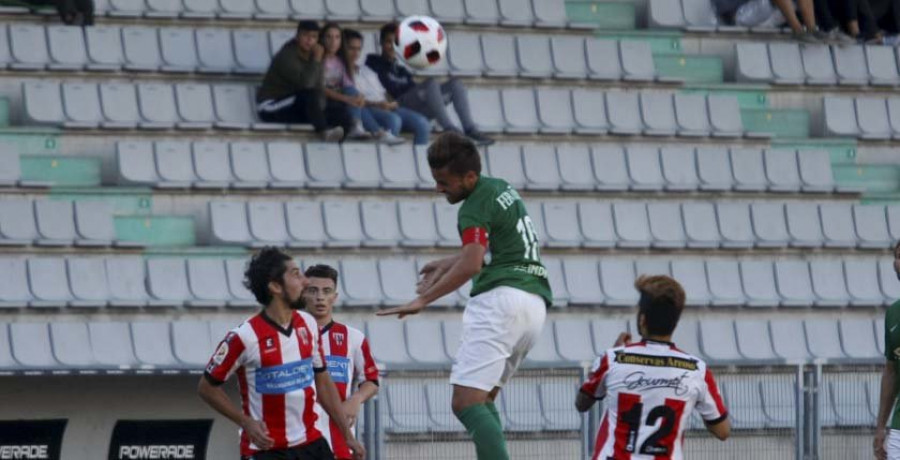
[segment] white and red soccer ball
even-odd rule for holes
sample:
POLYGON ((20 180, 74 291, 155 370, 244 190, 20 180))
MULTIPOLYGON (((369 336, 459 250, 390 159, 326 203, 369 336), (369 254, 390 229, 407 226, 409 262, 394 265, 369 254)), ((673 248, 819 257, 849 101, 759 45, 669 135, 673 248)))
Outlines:
POLYGON ((443 28, 437 20, 427 16, 408 16, 400 23, 396 33, 394 46, 397 53, 406 64, 415 69, 423 69, 439 64, 445 57, 447 46, 447 38, 443 28))

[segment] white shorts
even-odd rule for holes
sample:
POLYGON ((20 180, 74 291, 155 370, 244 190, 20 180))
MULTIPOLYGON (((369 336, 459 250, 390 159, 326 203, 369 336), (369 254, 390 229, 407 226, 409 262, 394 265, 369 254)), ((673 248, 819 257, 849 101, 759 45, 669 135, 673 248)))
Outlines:
POLYGON ((540 296, 512 287, 501 286, 471 298, 465 307, 460 343, 450 375, 450 384, 474 388, 489 392, 495 387, 502 387, 509 379, 540 336, 546 316, 546 304, 540 296))
POLYGON ((900 460, 900 430, 890 429, 886 443, 887 460, 900 460))

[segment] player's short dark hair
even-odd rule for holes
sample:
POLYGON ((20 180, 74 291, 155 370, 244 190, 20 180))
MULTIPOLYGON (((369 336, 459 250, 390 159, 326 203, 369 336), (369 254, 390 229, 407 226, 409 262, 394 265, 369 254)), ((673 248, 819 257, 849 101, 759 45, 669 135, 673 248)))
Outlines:
POLYGON ((331 279, 337 286, 338 278, 338 271, 334 268, 328 265, 324 264, 317 264, 307 268, 304 275, 308 278, 324 278, 331 279))
POLYGON ((635 288, 640 292, 639 313, 643 313, 647 335, 671 335, 676 328, 685 304, 685 292, 679 283, 671 277, 660 275, 654 276, 641 276, 634 283, 635 288))
POLYGON ((427 150, 427 157, 430 168, 436 169, 448 168, 451 173, 457 175, 463 175, 470 171, 480 174, 482 168, 480 155, 474 143, 464 135, 454 132, 445 132, 435 138, 427 150))
POLYGON ((354 29, 344 29, 343 33, 343 37, 344 43, 348 42, 349 40, 353 40, 355 39, 364 42, 364 38, 362 34, 358 31, 354 29))
POLYGON ((379 36, 379 42, 384 44, 385 39, 390 35, 396 35, 399 26, 397 22, 392 22, 384 24, 380 29, 379 36))
POLYGON ((272 296, 268 286, 271 281, 282 283, 284 275, 287 269, 286 262, 290 261, 291 257, 278 248, 269 246, 271 247, 265 247, 252 256, 244 273, 244 279, 243 283, 246 288, 251 291, 256 299, 261 305, 266 306, 271 302, 272 296))
POLYGON ((297 25, 296 33, 299 34, 303 32, 319 32, 320 28, 317 22, 312 20, 300 20, 297 25))

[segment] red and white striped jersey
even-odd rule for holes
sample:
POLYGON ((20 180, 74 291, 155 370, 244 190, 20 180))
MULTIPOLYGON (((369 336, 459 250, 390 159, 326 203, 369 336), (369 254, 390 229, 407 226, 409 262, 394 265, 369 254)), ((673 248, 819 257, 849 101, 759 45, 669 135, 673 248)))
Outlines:
MULTIPOLYGON (((378 370, 366 338, 362 332, 352 327, 333 321, 320 329, 322 347, 329 372, 337 388, 342 401, 350 397, 355 387, 366 381, 371 381, 378 384, 378 370)), ((332 422, 321 406, 317 406, 319 414, 318 428, 329 441, 336 459, 340 460, 352 458, 352 454, 338 428, 336 424, 332 422)))
POLYGON ((682 446, 684 429, 688 426, 691 413, 695 408, 706 423, 713 424, 726 420, 727 412, 714 378, 703 360, 677 349, 673 343, 644 340, 634 344, 609 349, 595 361, 590 377, 580 389, 586 395, 599 399, 605 399, 606 408, 601 421, 592 460, 683 460, 682 446))
MULTIPOLYGON (((207 380, 214 384, 221 384, 237 373, 244 414, 265 423, 274 442, 272 449, 282 449, 309 443, 323 437, 317 427, 315 373, 326 371, 319 335, 314 317, 305 312, 294 311, 291 324, 286 328, 279 325, 262 312, 252 317, 228 333, 211 358, 205 373, 207 380)), ((259 450, 241 429, 241 456, 250 456, 259 450)))

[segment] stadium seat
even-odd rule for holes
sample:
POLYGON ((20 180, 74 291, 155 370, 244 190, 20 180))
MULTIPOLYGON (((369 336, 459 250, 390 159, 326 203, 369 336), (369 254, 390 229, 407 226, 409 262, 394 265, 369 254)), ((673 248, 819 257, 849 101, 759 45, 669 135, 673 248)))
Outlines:
MULTIPOLYGON (((240 74, 247 74, 254 75, 264 73, 269 65, 269 52, 265 30, 239 29, 232 32, 234 52, 234 72, 240 74)), ((206 62, 218 64, 213 67, 202 68, 201 71, 219 70, 219 62, 211 61, 206 62)), ((201 43, 215 46, 212 41, 204 41, 201 43)), ((208 59, 212 59, 205 51, 201 53, 208 59)), ((230 52, 225 55, 230 57, 230 52)), ((226 59, 222 63, 228 63, 226 59)), ((222 71, 226 70, 221 66, 222 71)))
MULTIPOLYGON (((343 280, 342 285, 346 294, 345 300, 347 306, 356 307, 377 307, 381 305, 383 297, 378 278, 372 274, 378 273, 375 261, 371 259, 351 258, 343 258, 340 263, 343 280)), ((369 331, 372 331, 373 323, 369 322, 369 331)))
POLYGON ((189 258, 187 262, 187 273, 189 289, 194 299, 189 302, 189 306, 200 308, 213 308, 224 307, 231 298, 227 283, 227 276, 224 265, 221 259, 189 258))
POLYGON ((121 30, 119 26, 105 25, 97 25, 88 28, 84 28, 84 33, 87 50, 88 60, 87 69, 95 71, 115 71, 120 69, 124 63, 124 52, 121 37, 121 30))
POLYGON ((618 238, 617 246, 625 248, 645 248, 650 246, 651 238, 649 224, 649 219, 645 203, 633 202, 614 202, 612 205, 612 213, 615 226, 616 234, 618 238))
POLYGON ((502 132, 507 126, 503 113, 499 91, 494 89, 474 88, 469 91, 469 98, 473 115, 474 121, 482 131, 492 133, 502 132))
POLYGON ((798 319, 769 320, 769 331, 772 342, 773 349, 776 355, 789 362, 804 361, 808 360, 811 356, 807 346, 807 342, 803 325, 802 320, 798 319))
POLYGON ((766 177, 765 161, 762 151, 756 148, 730 148, 730 157, 735 185, 734 189, 738 191, 753 192, 762 192, 767 190, 769 183, 766 177))
POLYGON ((27 307, 33 298, 29 290, 26 263, 24 259, 14 258, 9 256, 0 258, 0 274, 7 282, 0 284, 0 308, 7 309, 23 308, 27 307))
POLYGON ((191 130, 203 130, 212 128, 215 118, 213 111, 213 104, 212 95, 208 85, 203 84, 181 83, 175 85, 175 97, 179 116, 182 121, 176 123, 176 127, 180 129, 191 130))
POLYGON ((834 191, 834 180, 831 168, 830 156, 827 151, 821 150, 798 150, 799 175, 802 182, 802 191, 813 193, 828 193, 834 191))
POLYGON ((162 65, 160 69, 162 72, 175 73, 188 73, 193 71, 198 65, 197 46, 194 39, 194 34, 191 29, 185 28, 164 27, 158 30, 159 38, 159 43, 162 65))
POLYGON ((767 418, 767 425, 771 428, 792 428, 796 426, 797 397, 796 398, 795 382, 779 375, 777 379, 762 379, 760 383, 762 408, 767 418))
POLYGON ((589 39, 585 41, 586 64, 588 71, 588 78, 592 80, 613 81, 622 79, 623 72, 619 56, 619 42, 615 40, 601 39, 589 39))
POLYGON ((400 233, 398 221, 398 212, 395 203, 383 201, 367 201, 360 201, 360 207, 363 229, 365 240, 361 241, 364 247, 388 247, 397 246, 402 237, 400 233))
POLYGON ((502 178, 506 181, 514 188, 520 190, 525 188, 526 181, 520 146, 509 144, 495 144, 489 148, 486 155, 487 159, 487 164, 493 176, 502 178))
POLYGON ((182 11, 182 2, 177 0, 147 0, 146 5, 147 9, 144 13, 145 17, 150 18, 177 18, 182 11))
POLYGON ((430 9, 435 18, 443 23, 450 24, 459 24, 463 23, 466 17, 466 8, 463 0, 450 0, 446 1, 436 0, 429 1, 430 9))
POLYGON ((511 381, 504 389, 500 396, 503 401, 503 409, 508 421, 504 428, 514 432, 522 432, 541 431, 546 424, 540 405, 540 399, 537 382, 521 382, 511 381))
POLYGON ((171 340, 159 340, 171 337, 169 323, 156 321, 139 321, 130 323, 135 356, 143 368, 170 368, 181 367, 175 357, 171 340))
POLYGON ((621 40, 619 43, 619 56, 621 64, 622 76, 623 80, 627 81, 648 82, 652 81, 656 79, 656 71, 651 48, 650 43, 640 40, 621 40))
POLYGON ((633 281, 636 277, 634 265, 630 260, 620 259, 609 259, 605 258, 600 260, 600 277, 601 287, 605 296, 605 305, 613 307, 631 308, 638 304, 639 296, 637 291, 633 287, 633 281))
POLYGON ((543 212, 545 219, 545 231, 541 235, 549 247, 576 247, 580 246, 582 239, 578 226, 573 224, 578 222, 577 202, 572 201, 548 201, 543 203, 543 212))
POLYGON ((645 127, 643 133, 647 136, 671 136, 675 135, 678 129, 672 95, 668 93, 650 92, 642 92, 639 97, 641 116, 645 127))
POLYGON ((138 83, 137 88, 139 106, 142 122, 138 124, 140 129, 153 130, 170 129, 174 127, 176 123, 180 121, 177 112, 173 87, 167 84, 161 83, 138 83))
POLYGON ((37 225, 38 240, 34 241, 36 245, 41 246, 59 247, 72 245, 76 238, 76 234, 72 202, 68 201, 46 200, 34 200, 34 213, 37 225))
POLYGON ((60 258, 29 258, 27 262, 28 283, 34 300, 29 303, 29 307, 42 308, 62 308, 68 306, 72 298, 67 277, 65 262, 60 258))
POLYGON ((730 157, 726 149, 714 147, 699 147, 696 149, 697 165, 697 175, 700 183, 699 189, 705 191, 727 191, 732 189, 734 182, 730 157))
POLYGON ((900 84, 900 75, 898 71, 896 56, 889 47, 884 47, 873 45, 864 45, 864 52, 871 84, 875 86, 886 86, 891 87, 900 84))
POLYGON ((540 363, 544 365, 558 362, 562 359, 557 352, 553 327, 548 325, 541 329, 541 333, 537 338, 532 348, 526 357, 526 362, 533 364, 540 363))
POLYGON ((732 320, 724 319, 701 319, 699 322, 699 334, 700 346, 704 355, 714 362, 738 362, 742 361, 742 357, 738 350, 735 328, 732 320))
POLYGON ((404 323, 389 318, 385 319, 368 321, 368 338, 371 343, 375 360, 389 365, 407 365, 413 362, 407 350, 406 340, 404 338, 404 323))
POLYGON ((834 69, 837 77, 839 85, 860 86, 868 85, 869 81, 869 76, 863 46, 855 45, 857 46, 831 46, 831 52, 833 56, 834 69))
MULTIPOLYGON (((822 397, 830 399, 831 404, 825 404, 832 406, 836 416, 835 425, 841 427, 869 427, 874 425, 875 420, 869 409, 868 398, 866 392, 865 382, 853 376, 849 378, 840 375, 828 381, 828 392, 822 397)), ((827 419, 822 422, 826 426, 832 426, 827 419)))
POLYGON ((889 118, 886 100, 882 98, 872 97, 859 97, 854 99, 854 104, 859 131, 859 137, 868 140, 886 140, 891 138, 892 134, 889 118))
POLYGON ((823 245, 824 239, 822 232, 821 220, 819 216, 818 207, 815 203, 799 202, 789 202, 785 204, 785 211, 788 227, 788 231, 791 237, 790 245, 793 247, 819 247, 823 245))
POLYGON ((101 106, 96 85, 79 83, 62 83, 62 94, 63 106, 66 118, 62 127, 76 129, 92 129, 98 127, 103 120, 103 116, 101 112, 101 106))
POLYGON ((822 233, 824 237, 824 243, 825 247, 836 248, 851 248, 856 246, 857 242, 856 232, 854 226, 852 212, 852 208, 850 204, 836 203, 823 203, 819 205, 819 209, 822 225, 822 233))
MULTIPOLYGON (((880 338, 884 334, 885 328, 885 319, 881 317, 877 317, 873 322, 873 326, 876 337, 880 338)), ((884 356, 885 350, 885 345, 883 340, 876 339, 876 346, 878 350, 879 356, 884 356)))
POLYGON ((22 366, 26 368, 33 368, 52 369, 60 365, 53 355, 48 324, 41 322, 20 322, 9 324, 9 341, 13 358, 22 366))
POLYGON ((141 17, 146 9, 145 2, 140 0, 109 0, 109 6, 108 15, 112 17, 141 17))
POLYGON ((774 192, 796 192, 800 190, 801 186, 797 156, 796 152, 791 149, 765 149, 763 153, 766 176, 768 180, 768 190, 774 192))
MULTIPOLYGON (((412 319, 404 322, 405 326, 405 335, 409 353, 415 362, 430 365, 446 365, 451 362, 452 358, 447 356, 444 350, 442 326, 440 320, 412 319)), ((409 286, 414 288, 414 277, 410 280, 404 279, 404 282, 409 282, 409 286)), ((407 299, 411 300, 416 295, 413 289, 412 296, 407 299)))
MULTIPOLYGON (((738 103, 737 97, 728 95, 707 95, 707 103, 710 123, 712 128, 712 136, 718 138, 734 138, 744 136, 744 131, 739 104, 738 103)), ((768 137, 766 134, 749 132, 745 134, 749 137, 768 137)))
POLYGON ((651 189, 657 189, 656 184, 662 184, 661 172, 658 172, 659 166, 652 170, 653 150, 645 148, 639 150, 634 154, 634 158, 630 163, 621 147, 616 146, 598 145, 591 148, 591 155, 597 190, 612 191, 625 191, 631 186, 632 179, 629 178, 629 165, 634 164, 631 168, 636 170, 642 165, 651 167, 650 172, 640 171, 634 171, 638 176, 645 179, 647 183, 646 188, 651 189))
POLYGON ((872 259, 847 258, 843 262, 847 288, 850 299, 850 306, 873 307, 877 307, 883 305, 884 301, 878 285, 876 260, 872 259))
POLYGON ((759 202, 750 204, 751 217, 753 230, 756 238, 756 247, 765 248, 785 247, 788 246, 789 236, 787 228, 787 223, 783 204, 779 203, 772 203, 759 202))
POLYGON ((834 69, 834 63, 829 46, 825 45, 800 46, 800 53, 806 78, 806 83, 810 85, 831 85, 837 83, 837 76, 834 69))
POLYGON ((858 246, 861 248, 882 249, 890 246, 893 240, 889 234, 888 225, 885 207, 880 205, 865 205, 853 204, 852 210, 855 232, 858 237, 858 246))
POLYGON ((900 207, 893 205, 886 205, 886 211, 889 231, 892 239, 896 239, 897 236, 900 235, 900 207))
POLYGON ((425 15, 427 16, 432 14, 428 0, 396 0, 397 17, 403 17, 417 15, 425 15))
MULTIPOLYGON (((639 105, 639 92, 629 92, 617 90, 618 91, 607 91, 606 96, 610 129, 611 134, 624 135, 639 135, 643 132, 644 126, 641 117, 641 113, 639 105)), ((577 108, 578 104, 576 102, 576 120, 577 118, 577 108)))
MULTIPOLYGON (((585 39, 581 37, 558 36, 550 38, 550 44, 552 53, 553 69, 554 69, 553 76, 558 79, 582 79, 586 77, 588 73, 587 64, 587 57, 585 51, 585 39)), ((551 2, 543 2, 539 1, 534 3, 537 11, 539 5, 544 5, 551 2)))
MULTIPOLYGON (((702 354, 699 339, 699 328, 698 321, 693 318, 682 318, 679 323, 673 335, 673 341, 678 349, 690 354, 706 359, 702 354)), ((632 333, 638 336, 636 328, 632 322, 632 333)))
POLYGON ((846 356, 852 359, 861 359, 875 360, 882 357, 877 348, 876 343, 879 339, 872 332, 872 321, 867 318, 842 318, 838 320, 839 333, 841 341, 842 350, 846 356))
POLYGON ((680 28, 685 26, 685 20, 681 6, 681 1, 653 0, 649 0, 648 5, 648 21, 650 26, 654 28, 680 28))
POLYGON ((856 137, 859 133, 854 105, 854 101, 852 97, 826 96, 823 99, 824 126, 825 134, 830 136, 845 137, 856 137))
POLYGON ((735 43, 735 49, 736 59, 735 68, 736 80, 739 82, 758 83, 768 83, 774 80, 770 63, 769 51, 766 43, 735 43))
POLYGON ((502 104, 503 115, 506 123, 505 132, 510 133, 533 133, 538 131, 541 123, 538 118, 537 109, 537 105, 534 92, 531 88, 514 88, 510 89, 502 89, 500 93, 502 104))
POLYGON ((556 152, 553 146, 541 144, 532 144, 522 146, 522 159, 525 177, 527 181, 526 189, 532 190, 551 191, 556 190, 560 187, 561 183, 556 157, 556 152))
POLYGON ((581 425, 581 417, 575 412, 571 410, 571 396, 576 389, 576 385, 570 383, 552 382, 540 382, 538 386, 540 401, 543 414, 546 421, 545 429, 553 431, 569 431, 578 430, 581 425))
POLYGON ((550 41, 549 37, 537 35, 520 35, 516 37, 516 45, 519 70, 519 76, 526 78, 548 78, 554 75, 554 69, 550 41))
POLYGON ((566 280, 566 287, 570 295, 569 303, 572 305, 584 305, 588 306, 603 305, 605 298, 600 286, 598 267, 596 261, 589 259, 571 258, 563 259, 563 268, 566 280))
POLYGON ((584 240, 583 244, 587 247, 599 247, 610 248, 614 247, 620 239, 617 235, 615 225, 613 222, 613 212, 611 204, 602 202, 592 201, 578 203, 579 226, 584 240))
POLYGON ((839 334, 837 320, 830 318, 804 319, 804 326, 807 343, 808 348, 813 357, 826 360, 840 360, 845 358, 841 345, 839 334))
POLYGON ((208 363, 210 355, 214 352, 209 326, 207 321, 183 320, 171 323, 171 337, 173 354, 183 367, 195 369, 201 369, 208 363))
POLYGON ((158 32, 156 28, 145 26, 124 26, 121 30, 122 41, 123 45, 124 69, 127 70, 141 72, 152 72, 158 70, 163 64, 159 44, 158 32))
POLYGON ((66 260, 66 265, 69 288, 72 294, 73 299, 70 303, 70 307, 81 308, 98 308, 107 306, 110 295, 108 288, 108 277, 104 258, 71 257, 66 260))
POLYGON ((307 186, 311 188, 338 188, 346 179, 342 157, 339 146, 335 144, 313 143, 307 143, 305 146, 305 169, 310 181, 307 186))
POLYGON ((568 361, 579 362, 588 362, 594 360, 596 356, 592 342, 591 335, 591 323, 585 321, 573 319, 557 319, 553 324, 556 342, 556 346, 561 358, 568 361))
POLYGON ((671 261, 671 275, 680 282, 684 289, 686 294, 686 306, 692 306, 701 307, 709 305, 711 300, 711 295, 709 286, 707 280, 706 270, 703 261, 695 259, 688 259, 680 258, 671 261))
POLYGON ((129 256, 127 257, 111 257, 105 258, 105 265, 108 283, 109 306, 115 308, 137 308, 149 305, 154 306, 163 306, 155 301, 150 301, 146 288, 146 271, 143 259, 137 257, 129 256))
POLYGON ((530 0, 498 0, 497 2, 500 15, 500 25, 507 26, 526 27, 531 26, 534 22, 534 16, 530 0))
POLYGON ((585 191, 594 189, 596 180, 593 174, 593 168, 591 162, 591 154, 588 146, 564 145, 559 145, 556 149, 556 158, 558 165, 562 190, 578 190, 585 191))
POLYGON ((781 298, 778 293, 774 271, 771 261, 757 260, 743 260, 739 262, 743 289, 747 299, 747 307, 778 307, 781 303, 781 298))
POLYGON ((664 189, 672 191, 695 191, 699 189, 699 180, 697 174, 696 160, 694 148, 689 147, 683 147, 674 146, 660 148, 660 159, 662 170, 662 175, 665 182, 664 189))
MULTIPOLYGON (((446 62, 449 66, 450 75, 455 76, 480 76, 486 69, 484 61, 480 35, 474 33, 458 32, 451 35, 455 45, 448 49, 446 62)), ((442 4, 453 2, 435 2, 442 4)))
POLYGON ((243 284, 245 265, 245 261, 241 259, 224 259, 228 288, 231 298, 228 302, 228 307, 241 308, 252 308, 257 306, 258 304, 254 296, 243 284))
POLYGON ((888 302, 892 302, 896 299, 900 298, 900 282, 898 282, 897 276, 893 267, 893 260, 879 260, 879 282, 881 290, 888 302))
POLYGON ((707 109, 706 97, 701 94, 687 94, 675 93, 674 100, 676 119, 678 127, 678 135, 685 137, 705 137, 710 135, 711 131, 707 109))
POLYGON ((812 287, 812 282, 808 262, 800 260, 775 260, 775 272, 776 282, 778 293, 782 299, 781 305, 785 307, 808 307, 813 305, 815 301, 815 297, 812 287))
POLYGON ((750 209, 747 203, 737 202, 716 202, 716 212, 719 230, 722 238, 721 245, 724 248, 734 249, 749 248, 754 246, 756 239, 753 233, 753 229, 751 221, 750 209))
POLYGON ((452 411, 451 405, 452 387, 445 382, 438 383, 429 383, 425 384, 425 390, 428 407, 428 414, 430 418, 430 430, 440 433, 460 433, 465 432, 465 428, 458 420, 452 411))
POLYGON ((686 244, 686 238, 680 205, 678 203, 658 202, 652 202, 647 204, 647 209, 650 227, 650 232, 653 240, 651 246, 658 248, 683 248, 686 244))
POLYGON ((380 145, 378 149, 378 156, 382 179, 381 186, 386 189, 414 189, 418 181, 415 159, 415 153, 412 147, 407 145, 394 146, 380 145))
POLYGON ((430 247, 434 246, 438 239, 435 216, 433 206, 431 202, 416 201, 400 201, 398 204, 398 211, 399 229, 401 237, 400 245, 407 247, 430 247))
POLYGON ((742 306, 747 303, 742 286, 741 273, 737 260, 723 260, 711 259, 706 262, 706 273, 712 299, 711 305, 715 307, 738 306, 742 306))
POLYGON ((194 142, 191 147, 191 154, 193 158, 194 171, 197 179, 192 186, 201 189, 227 189, 234 179, 232 175, 229 159, 228 143, 214 140, 212 141, 202 141, 194 142))
POLYGON ((193 300, 189 290, 184 259, 178 258, 160 258, 146 260, 147 270, 147 286, 148 292, 152 299, 163 302, 168 306, 177 307, 187 304, 189 300, 193 300))
POLYGON ((33 203, 31 200, 21 199, 0 200, 0 238, 0 245, 5 246, 26 246, 32 244, 38 237, 33 203))
POLYGON ((346 143, 341 146, 341 151, 346 179, 343 186, 349 189, 365 189, 378 188, 380 184, 381 178, 379 170, 377 148, 374 144, 352 143, 346 143))
POLYGON ((93 357, 98 365, 115 369, 133 369, 138 365, 133 349, 131 331, 127 322, 116 321, 114 322, 91 322, 87 323, 89 342, 93 357))
POLYGON ((625 155, 628 172, 630 179, 630 188, 637 191, 652 191, 664 189, 664 180, 660 160, 659 149, 654 146, 649 147, 635 146, 629 146, 625 148, 625 155))
POLYGON ((30 124, 37 125, 61 125, 65 119, 63 108, 63 103, 59 84, 40 81, 28 81, 23 84, 24 119, 30 124))
POLYGON ((770 336, 769 326, 767 321, 763 320, 742 318, 735 321, 735 330, 738 349, 741 355, 747 360, 761 362, 769 362, 777 359, 770 336))
POLYGON ((701 0, 681 0, 684 19, 687 31, 704 32, 710 32, 715 30, 719 20, 714 9, 710 9, 708 4, 701 0))
POLYGON ((46 33, 48 45, 48 52, 50 63, 48 67, 50 70, 75 71, 83 69, 88 62, 87 49, 83 32, 77 28, 60 25, 50 25, 46 27, 46 33))
POLYGON ((759 377, 753 376, 736 376, 728 379, 722 379, 721 390, 731 413, 733 426, 735 430, 748 429, 764 429, 768 421, 762 409, 759 377))
POLYGON ((819 259, 810 261, 810 268, 813 290, 817 298, 814 305, 818 307, 842 307, 848 305, 849 301, 849 295, 847 291, 843 272, 843 268, 839 261, 834 259, 819 259))
POLYGON ((385 431, 389 433, 424 433, 428 431, 431 424, 428 415, 428 404, 425 394, 425 388, 419 380, 397 380, 386 386, 385 396, 388 416, 385 425, 385 431))
POLYGON ((43 26, 30 24, 19 24, 13 23, 8 26, 9 36, 9 42, 12 60, 10 67, 15 70, 43 70, 49 60, 47 41, 43 26))
MULTIPOLYGON (((517 76, 519 71, 516 59, 515 42, 512 36, 499 34, 481 34, 481 44, 485 67, 485 75, 492 77, 513 77, 517 76)), ((470 98, 474 100, 477 98, 470 98)))
POLYGON ((575 133, 593 135, 606 134, 610 127, 607 115, 605 98, 607 97, 603 92, 581 88, 573 89, 571 93, 573 112, 575 123, 575 133))
POLYGON ((100 103, 104 120, 101 121, 100 126, 105 129, 135 129, 141 120, 137 95, 134 85, 123 83, 99 83, 100 103))
POLYGON ((264 189, 272 180, 270 173, 265 144, 254 142, 231 142, 229 146, 229 155, 232 174, 234 181, 230 184, 234 189, 264 189))

